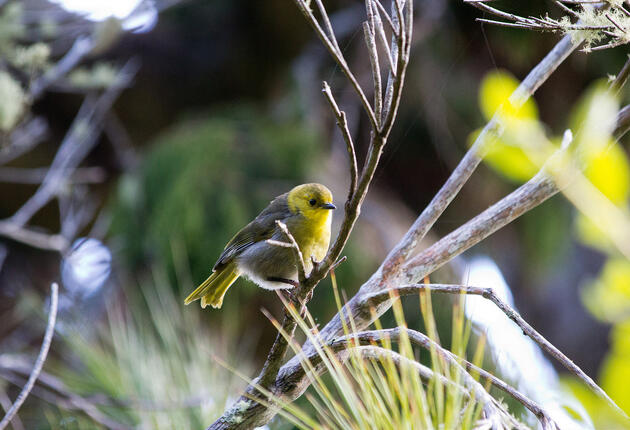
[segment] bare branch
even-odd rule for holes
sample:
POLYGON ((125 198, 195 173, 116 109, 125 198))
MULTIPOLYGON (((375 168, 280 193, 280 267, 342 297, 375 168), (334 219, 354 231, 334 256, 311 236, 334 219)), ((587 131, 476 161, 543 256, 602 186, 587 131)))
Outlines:
POLYGON ((348 195, 348 200, 352 199, 352 195, 356 192, 358 176, 357 163, 356 154, 351 134, 349 130, 345 112, 340 110, 333 96, 328 83, 324 81, 322 90, 324 93, 329 104, 337 119, 337 125, 341 132, 345 142, 349 158, 350 180, 350 185, 348 195))
POLYGON ((48 125, 45 119, 41 117, 35 117, 30 119, 25 119, 17 128, 13 130, 9 138, 9 143, 6 145, 0 145, 0 165, 6 164, 37 146, 46 136, 48 129, 48 125))
POLYGON ((621 70, 617 75, 614 80, 611 84, 610 88, 613 93, 618 94, 626 83, 630 74, 630 55, 628 55, 625 63, 621 70))
POLYGON ((309 7, 304 0, 295 0, 296 4, 304 16, 311 25, 320 39, 328 49, 330 53, 351 83, 360 100, 371 123, 374 128, 378 128, 378 123, 376 117, 372 108, 356 78, 350 69, 344 57, 337 47, 337 42, 332 42, 324 32, 309 7))
MULTIPOLYGON (((499 137, 502 133, 499 116, 495 115, 484 128, 472 146, 462 159, 446 182, 413 224, 400 242, 388 255, 381 267, 382 275, 385 280, 397 273, 403 262, 407 260, 415 248, 418 242, 423 238, 466 183, 481 161, 483 156, 484 143, 494 136, 499 137)), ((541 61, 527 76, 510 97, 510 101, 513 106, 518 107, 524 104, 581 42, 580 40, 573 41, 570 36, 565 36, 541 61)))
POLYGON ((89 99, 85 101, 57 153, 51 165, 49 173, 42 184, 35 193, 10 219, 11 223, 21 227, 25 225, 32 216, 52 199, 65 180, 65 175, 73 170, 88 153, 96 142, 98 131, 102 125, 105 115, 122 90, 128 86, 139 66, 136 61, 129 61, 120 71, 115 81, 99 98, 95 103, 89 99))
POLYGON ((85 56, 92 50, 93 43, 90 37, 82 36, 75 40, 74 44, 61 60, 60 60, 49 70, 45 74, 34 81, 30 88, 29 95, 32 100, 38 99, 46 89, 64 76, 85 58, 85 56))
POLYGON ((51 295, 50 308, 48 322, 44 338, 37 359, 26 384, 9 410, 0 423, 0 430, 5 429, 24 402, 28 396, 36 381, 41 371, 47 356, 53 336, 57 313, 58 303, 58 285, 54 282, 51 286, 51 295))
POLYGON ((585 52, 608 49, 627 44, 630 40, 627 36, 628 18, 630 14, 628 10, 624 8, 623 2, 580 0, 554 0, 555 4, 566 14, 557 20, 547 15, 539 17, 533 16, 526 17, 502 11, 488 5, 489 1, 485 0, 462 0, 474 7, 504 20, 500 21, 492 19, 477 18, 477 21, 500 26, 519 28, 544 32, 551 32, 572 33, 575 37, 577 32, 586 32, 590 33, 586 43, 585 52), (602 40, 606 41, 597 46, 592 45, 602 40), (566 5, 578 7, 574 9, 566 5))
MULTIPOLYGON (((0 182, 8 183, 29 184, 39 184, 44 180, 49 170, 48 168, 29 168, 7 167, 0 167, 0 182)), ((85 168, 78 168, 68 174, 68 172, 63 172, 64 175, 67 176, 70 183, 102 183, 106 178, 106 173, 104 168, 100 167, 87 167, 85 168)))
POLYGON ((0 220, 0 236, 1 236, 41 249, 62 252, 68 248, 69 244, 68 240, 62 236, 57 234, 48 234, 39 232, 25 227, 21 227, 9 221, 0 220))

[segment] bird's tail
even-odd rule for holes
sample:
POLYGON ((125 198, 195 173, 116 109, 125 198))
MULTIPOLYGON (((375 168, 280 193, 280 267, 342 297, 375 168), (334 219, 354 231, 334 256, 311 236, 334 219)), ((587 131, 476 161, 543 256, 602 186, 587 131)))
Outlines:
POLYGON ((201 307, 204 308, 209 304, 214 308, 219 308, 222 306, 223 298, 227 290, 236 280, 240 276, 235 263, 231 263, 226 266, 214 272, 198 287, 185 299, 185 306, 201 298, 201 307))

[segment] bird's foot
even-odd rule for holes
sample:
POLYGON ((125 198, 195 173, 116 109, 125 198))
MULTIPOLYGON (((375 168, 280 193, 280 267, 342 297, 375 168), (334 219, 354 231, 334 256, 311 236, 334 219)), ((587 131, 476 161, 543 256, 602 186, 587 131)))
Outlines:
POLYGON ((276 291, 284 298, 284 300, 288 303, 296 303, 297 301, 297 296, 294 290, 292 289, 284 289, 276 291))
POLYGON ((292 303, 297 304, 298 300, 297 293, 297 287, 299 287, 299 282, 290 279, 278 277, 269 277, 266 279, 270 282, 273 282, 286 284, 292 286, 293 288, 282 289, 278 289, 278 293, 282 295, 286 301, 292 303))

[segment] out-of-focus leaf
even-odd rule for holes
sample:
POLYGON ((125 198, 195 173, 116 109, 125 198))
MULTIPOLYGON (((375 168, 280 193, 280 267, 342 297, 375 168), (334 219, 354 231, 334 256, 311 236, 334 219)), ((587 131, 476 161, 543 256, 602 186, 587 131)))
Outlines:
POLYGON ((105 88, 111 85, 116 80, 117 69, 109 63, 98 63, 90 69, 84 68, 79 68, 73 71, 68 77, 69 83, 79 88, 91 89, 94 88, 105 88))
MULTIPOLYGON (((619 107, 618 100, 608 91, 606 83, 600 81, 589 89, 572 114, 570 123, 575 136, 573 144, 574 154, 584 170, 585 175, 597 189, 603 193, 612 203, 624 209, 630 195, 630 164, 623 148, 610 137, 615 125, 616 115, 619 107)), ((587 219, 581 214, 576 219, 576 228, 580 241, 606 252, 611 251, 610 241, 600 228, 587 219)))
POLYGON ((578 151, 597 152, 607 146, 610 140, 610 136, 615 126, 616 118, 619 107, 618 101, 613 94, 609 92, 607 83, 603 81, 598 81, 588 89, 572 113, 570 121, 570 127, 575 136, 573 145, 578 151))
POLYGON ((602 399, 592 392, 584 383, 574 376, 565 376, 561 378, 562 384, 577 398, 587 411, 593 422, 596 429, 617 430, 627 430, 630 428, 626 419, 622 417, 608 405, 606 401, 602 399))
POLYGON ((506 71, 496 71, 488 74, 482 82, 479 95, 479 103, 486 120, 490 120, 497 110, 503 105, 502 118, 508 120, 521 120, 525 119, 534 120, 538 118, 538 111, 534 102, 530 99, 519 108, 514 106, 509 102, 509 98, 519 84, 518 80, 506 71))
MULTIPOLYGON (((480 107, 486 119, 490 120, 495 114, 499 115, 501 131, 501 135, 499 139, 494 138, 493 133, 489 133, 486 144, 486 154, 484 159, 493 169, 510 181, 520 183, 528 180, 539 170, 541 165, 548 156, 548 140, 541 125, 537 119, 538 115, 537 108, 534 102, 530 99, 520 107, 513 106, 509 99, 520 83, 511 75, 504 71, 489 73, 483 81, 480 89, 479 98, 480 107)), ((469 141, 470 145, 479 135, 480 129, 470 134, 469 141)))
POLYGON ((40 42, 27 46, 17 47, 11 59, 12 64, 20 68, 26 69, 30 71, 42 70, 47 64, 51 51, 50 46, 41 42, 40 42))
POLYGON ((20 2, 10 2, 3 6, 0 11, 0 50, 5 54, 13 49, 16 39, 23 37, 26 29, 23 22, 24 5, 20 2))
MULTIPOLYGON (((527 181, 538 171, 539 167, 533 162, 525 151, 519 146, 504 138, 509 136, 504 135, 502 139, 496 139, 488 138, 486 142, 486 152, 484 160, 492 169, 505 178, 516 183, 521 183, 527 181)), ((480 128, 469 135, 469 144, 471 145, 476 140, 482 130, 480 128)))
MULTIPOLYGON (((600 378, 602 383, 602 387, 623 410, 630 413, 630 317, 623 322, 618 324, 614 327, 611 335, 612 345, 612 351, 607 357, 603 365, 600 378)), ((626 286, 628 296, 630 296, 630 284, 626 286)))
POLYGON ((606 253, 611 252, 615 249, 613 243, 603 231, 592 221, 582 213, 577 213, 575 219, 574 225, 577 236, 582 243, 606 253))
POLYGON ((25 107, 25 95, 19 83, 6 72, 0 70, 0 100, 2 101, 0 104, 0 130, 7 131, 11 129, 15 125, 22 115, 25 107))
MULTIPOLYGON (((630 262, 621 258, 614 258, 608 260, 598 278, 586 286, 582 291, 582 299, 585 305, 594 316, 603 321, 610 322, 615 322, 630 317, 630 262)), ((630 370, 630 360, 628 366, 630 370)))
POLYGON ((609 199, 614 203, 618 205, 624 204, 628 199, 630 192, 630 166, 626 154, 619 144, 609 140, 607 144, 603 147, 599 148, 594 145, 584 145, 585 149, 581 154, 583 159, 586 164, 585 169, 585 174, 590 181, 609 199))

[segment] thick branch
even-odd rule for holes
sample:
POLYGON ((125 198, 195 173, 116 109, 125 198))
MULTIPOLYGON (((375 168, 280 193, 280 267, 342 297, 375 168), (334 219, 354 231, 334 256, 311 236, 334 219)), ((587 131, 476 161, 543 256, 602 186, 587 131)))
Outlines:
MULTIPOLYGON (((499 137, 502 133, 499 116, 495 116, 484 128, 472 146, 462 159, 446 182, 417 219, 400 242, 388 255, 381 267, 383 275, 385 280, 396 273, 411 254, 420 240, 424 237, 471 176, 481 161, 484 142, 488 141, 490 137, 499 137)), ((523 105, 582 41, 573 39, 569 36, 565 36, 556 45, 527 76, 510 97, 510 103, 517 107, 523 105)))

